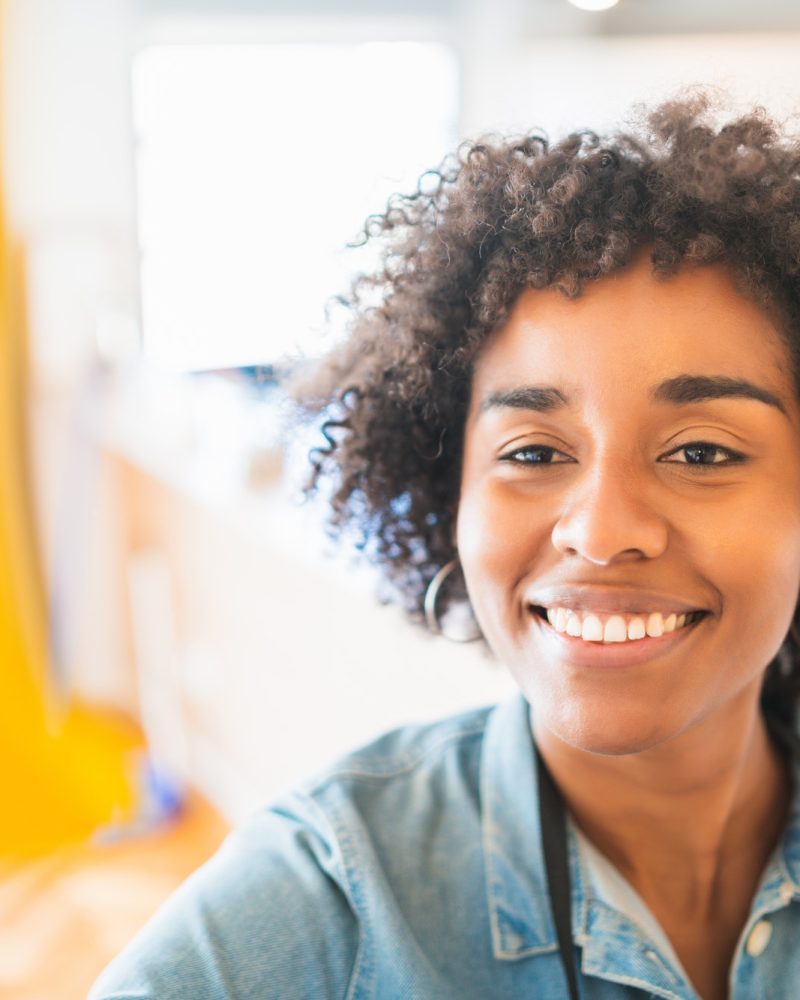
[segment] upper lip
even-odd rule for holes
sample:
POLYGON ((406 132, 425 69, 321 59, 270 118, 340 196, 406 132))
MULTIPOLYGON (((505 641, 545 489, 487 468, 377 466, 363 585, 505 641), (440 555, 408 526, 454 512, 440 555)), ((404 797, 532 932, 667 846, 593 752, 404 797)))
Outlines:
POLYGON ((575 611, 626 614, 659 612, 663 614, 674 613, 678 614, 708 610, 701 604, 657 590, 618 586, 614 587, 578 584, 567 584, 541 588, 527 594, 525 599, 528 606, 550 608, 561 607, 575 611))

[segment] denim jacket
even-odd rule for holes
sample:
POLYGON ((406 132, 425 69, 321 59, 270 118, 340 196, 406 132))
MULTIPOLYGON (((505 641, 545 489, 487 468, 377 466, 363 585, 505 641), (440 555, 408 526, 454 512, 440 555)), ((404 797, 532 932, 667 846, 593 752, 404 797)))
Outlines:
MULTIPOLYGON (((548 901, 540 844, 536 770, 527 703, 519 696, 511 702, 435 724, 398 730, 357 752, 233 833, 215 856, 177 891, 95 984, 91 1000, 295 998, 462 1000, 565 1000, 566 988, 548 901)), ((568 841, 572 888, 572 932, 583 1000, 697 999, 655 921, 639 921, 597 889, 604 881, 593 877, 590 855, 570 825, 568 841)), ((795 760, 795 792, 787 830, 766 868, 735 953, 730 980, 730 1000, 796 1000, 800 995, 800 801, 795 760)))

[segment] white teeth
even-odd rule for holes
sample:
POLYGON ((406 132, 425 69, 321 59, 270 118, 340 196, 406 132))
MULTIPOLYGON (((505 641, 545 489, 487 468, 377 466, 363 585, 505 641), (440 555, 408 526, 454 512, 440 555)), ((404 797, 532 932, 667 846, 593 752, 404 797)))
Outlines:
POLYGON ((627 631, 624 619, 620 616, 615 615, 610 617, 607 621, 603 633, 603 638, 605 642, 624 642, 627 638, 627 631))
POLYGON ((663 616, 659 613, 651 613, 647 618, 646 632, 649 637, 660 637, 664 631, 664 623, 663 616))
POLYGON ((606 616, 606 614, 576 611, 561 607, 551 607, 546 609, 547 620, 556 631, 585 641, 611 643, 639 640, 649 637, 656 638, 684 627, 691 616, 685 613, 680 614, 672 613, 666 616, 656 612, 645 615, 627 616, 618 614, 606 616))
POLYGON ((643 639, 646 634, 645 621, 641 618, 637 617, 632 619, 627 628, 627 635, 628 639, 633 640, 643 639))
POLYGON ((600 641, 604 638, 603 626, 599 618, 589 613, 584 619, 581 630, 581 636, 584 641, 600 641))
POLYGON ((582 633, 582 627, 580 617, 573 613, 569 615, 566 627, 567 634, 573 637, 581 637, 582 633))

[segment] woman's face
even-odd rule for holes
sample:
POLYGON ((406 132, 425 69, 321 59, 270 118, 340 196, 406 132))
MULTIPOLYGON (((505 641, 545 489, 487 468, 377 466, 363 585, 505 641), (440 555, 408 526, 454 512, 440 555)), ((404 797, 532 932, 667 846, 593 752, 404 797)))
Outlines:
POLYGON ((543 723, 571 745, 602 753, 634 753, 670 739, 750 691, 756 698, 763 672, 787 633, 800 590, 800 410, 794 394, 787 351, 769 317, 735 289, 725 269, 715 266, 686 270, 666 282, 652 277, 649 260, 641 259, 624 271, 589 285, 581 298, 570 301, 555 289, 523 292, 506 324, 492 337, 476 363, 466 431, 457 530, 458 549, 473 607, 488 643, 511 671, 543 723))

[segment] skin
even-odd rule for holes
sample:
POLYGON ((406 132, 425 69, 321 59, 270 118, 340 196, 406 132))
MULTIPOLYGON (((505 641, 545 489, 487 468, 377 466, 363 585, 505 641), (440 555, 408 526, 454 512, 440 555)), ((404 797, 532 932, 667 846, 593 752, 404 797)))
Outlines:
POLYGON ((624 271, 590 285, 578 300, 568 300, 555 289, 525 291, 477 360, 466 428, 456 543, 471 601, 484 635, 534 707, 534 737, 577 823, 642 895, 666 931, 703 1000, 726 998, 729 967, 762 870, 779 836, 788 803, 789 779, 783 759, 769 739, 758 705, 763 673, 787 634, 800 589, 800 410, 792 383, 788 352, 771 318, 738 291, 722 266, 687 269, 665 282, 652 276, 649 260, 642 256, 624 271), (642 639, 635 663, 613 647, 562 639, 531 608, 554 596, 581 609, 646 611, 653 606, 703 610, 703 620, 665 640, 642 639), (657 387, 684 375, 727 379, 726 386, 747 382, 763 399, 739 394, 685 401, 655 397, 657 387), (525 390, 530 386, 555 388, 567 403, 541 408, 550 396, 525 390))

